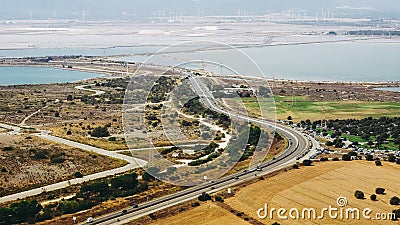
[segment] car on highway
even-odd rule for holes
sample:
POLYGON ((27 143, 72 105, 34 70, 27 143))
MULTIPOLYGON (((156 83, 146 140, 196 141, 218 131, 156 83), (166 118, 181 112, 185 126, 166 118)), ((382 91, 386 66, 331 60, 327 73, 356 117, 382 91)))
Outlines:
POLYGON ((86 223, 91 223, 95 220, 91 217, 89 217, 88 219, 87 217, 86 223))
POLYGON ((121 213, 123 214, 126 214, 127 212, 127 210, 125 209, 124 210, 123 209, 121 213))

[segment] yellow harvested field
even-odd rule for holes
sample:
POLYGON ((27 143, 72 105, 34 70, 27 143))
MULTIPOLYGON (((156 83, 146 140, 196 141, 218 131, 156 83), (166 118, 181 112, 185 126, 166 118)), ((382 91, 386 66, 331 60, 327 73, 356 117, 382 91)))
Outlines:
POLYGON ((248 225, 251 224, 212 203, 209 202, 193 209, 187 211, 174 216, 159 220, 156 222, 150 224, 153 225, 184 225, 188 224, 193 225, 219 225, 223 224, 242 225, 248 225))
POLYGON ((265 224, 271 224, 276 221, 282 224, 374 224, 395 224, 398 222, 388 221, 367 220, 362 217, 362 210, 369 207, 373 210, 370 215, 373 219, 377 213, 388 213, 395 209, 399 208, 389 204, 391 197, 396 196, 400 197, 400 165, 393 163, 383 162, 383 166, 379 167, 375 166, 374 162, 360 161, 353 161, 351 162, 336 162, 318 163, 311 167, 302 167, 297 170, 292 170, 250 185, 239 190, 235 193, 235 197, 226 199, 225 202, 233 208, 237 210, 242 211, 254 218, 265 224), (360 214, 361 220, 330 219, 328 213, 325 213, 324 219, 311 221, 290 219, 286 220, 279 219, 276 213, 276 211, 272 220, 267 217, 266 219, 259 219, 257 215, 257 210, 263 207, 266 202, 269 208, 284 208, 289 210, 296 207, 300 212, 300 217, 303 208, 315 208, 317 216, 321 214, 321 210, 330 206, 340 208, 335 200, 342 196, 346 197, 348 202, 347 206, 343 207, 344 212, 343 217, 346 217, 346 209, 355 207, 360 209, 360 214), (370 195, 374 193, 377 187, 386 188, 385 195, 378 195, 377 201, 370 200, 370 195), (354 197, 355 190, 362 190, 365 195, 365 199, 359 200, 354 197))

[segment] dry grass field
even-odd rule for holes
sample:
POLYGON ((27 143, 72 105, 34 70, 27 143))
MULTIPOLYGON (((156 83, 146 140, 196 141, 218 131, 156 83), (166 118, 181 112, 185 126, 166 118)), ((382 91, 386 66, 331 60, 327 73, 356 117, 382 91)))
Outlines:
MULTIPOLYGON (((377 167, 373 162, 361 161, 354 161, 350 162, 336 162, 320 163, 316 164, 312 167, 302 167, 298 170, 292 170, 250 185, 236 192, 235 197, 226 199, 225 202, 233 208, 239 211, 242 211, 254 218, 258 218, 256 211, 267 203, 269 207, 290 209, 294 207, 300 209, 311 207, 319 211, 323 208, 329 206, 338 207, 336 201, 338 197, 343 196, 347 198, 349 205, 343 208, 352 207, 356 207, 362 209, 368 207, 373 210, 371 217, 375 216, 374 212, 387 213, 398 208, 389 204, 390 198, 394 196, 400 196, 400 177, 398 174, 400 170, 400 166, 394 163, 384 162, 382 167, 377 167), (386 188, 386 195, 378 195, 378 201, 373 201, 369 199, 370 195, 374 193, 377 187, 386 188), (354 191, 359 190, 364 191, 366 199, 359 200, 354 197, 354 191)), ((278 220, 276 213, 273 220, 268 219, 259 219, 260 222, 267 224, 272 224, 275 220, 281 224, 395 224, 395 222, 389 221, 361 220, 337 220, 325 219, 313 221, 297 220, 287 220, 289 221, 278 220)))
POLYGON ((200 225, 232 224, 237 225, 248 225, 251 224, 212 203, 207 203, 193 209, 186 211, 175 216, 159 220, 150 224, 155 225, 184 225, 182 224, 200 225))
POLYGON ((92 174, 98 172, 122 166, 126 164, 126 162, 91 153, 78 149, 44 140, 38 137, 25 135, 19 136, 0 135, 0 167, 2 170, 0 173, 0 196, 9 194, 35 187, 53 183, 72 178, 74 173, 79 171, 84 175, 92 174))
POLYGON ((376 213, 389 213, 400 207, 391 205, 389 201, 394 196, 400 196, 400 178, 398 174, 400 170, 400 166, 394 163, 384 162, 382 167, 375 166, 374 162, 362 161, 356 161, 348 162, 340 161, 332 162, 317 163, 311 167, 301 167, 297 170, 293 169, 269 177, 254 183, 235 188, 233 197, 226 198, 224 203, 211 202, 203 203, 199 206, 169 217, 157 220, 149 224, 155 225, 162 224, 180 225, 189 224, 208 224, 212 225, 227 224, 249 224, 243 218, 236 216, 237 212, 243 212, 246 217, 258 220, 259 224, 272 224, 276 222, 283 225, 288 224, 358 224, 397 224, 397 221, 385 220, 375 220, 376 213), (296 207, 300 212, 304 208, 314 208, 319 216, 322 209, 330 206, 343 209, 343 219, 330 219, 327 211, 323 219, 310 220, 298 219, 280 220, 275 212, 273 219, 260 219, 257 215, 257 210, 263 207, 266 202, 269 208, 284 208, 288 210, 296 207), (347 208, 358 208, 360 212, 360 220, 354 219, 345 220, 347 208), (377 195, 377 201, 370 200, 370 195, 375 193, 377 187, 386 188, 385 195, 377 195), (362 211, 365 207, 371 209, 371 220, 367 220, 362 217, 362 211), (342 196, 347 199, 348 205, 340 208, 337 204, 337 199, 342 196), (360 200, 355 198, 354 193, 357 189, 364 192, 366 198, 360 200))

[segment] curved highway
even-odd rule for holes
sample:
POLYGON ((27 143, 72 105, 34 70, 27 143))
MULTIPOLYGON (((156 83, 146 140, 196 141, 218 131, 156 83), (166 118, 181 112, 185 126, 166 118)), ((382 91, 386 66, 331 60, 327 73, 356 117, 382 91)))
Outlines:
POLYGON ((256 119, 228 112, 218 106, 213 96, 204 85, 193 75, 185 73, 189 78, 196 93, 200 96, 202 103, 211 109, 224 114, 258 124, 275 130, 285 136, 289 141, 288 149, 272 160, 261 164, 255 167, 209 182, 166 196, 117 212, 95 219, 89 224, 123 224, 130 221, 169 207, 191 200, 196 198, 204 192, 211 193, 219 191, 243 182, 253 179, 258 176, 262 176, 269 173, 285 167, 296 162, 296 157, 308 151, 309 147, 307 138, 297 131, 289 127, 278 125, 271 121, 256 119))

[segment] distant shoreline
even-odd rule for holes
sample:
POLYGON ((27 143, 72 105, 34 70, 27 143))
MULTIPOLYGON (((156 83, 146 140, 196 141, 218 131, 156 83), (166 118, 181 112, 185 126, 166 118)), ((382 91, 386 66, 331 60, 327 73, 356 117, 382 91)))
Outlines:
MULTIPOLYGON (((110 73, 98 71, 89 70, 89 68, 78 68, 74 67, 70 68, 66 67, 60 67, 60 65, 43 64, 39 64, 31 63, 27 64, 21 63, 11 64, 0 63, 0 67, 29 67, 44 68, 60 70, 77 71, 86 73, 97 74, 98 76, 76 80, 68 82, 59 82, 41 83, 29 84, 31 83, 23 84, 0 84, 0 86, 7 86, 30 85, 50 84, 61 83, 77 83, 100 78, 113 78, 117 77, 120 78, 124 76, 117 76, 110 73)), ((307 83, 337 84, 349 84, 372 85, 380 85, 373 89, 378 90, 382 88, 400 88, 400 81, 330 81, 326 80, 318 81, 300 80, 286 79, 276 78, 260 77, 243 75, 241 76, 232 76, 232 78, 240 78, 261 79, 265 79, 271 82, 286 82, 303 83, 307 83)), ((124 71, 120 71, 121 74, 125 73, 124 71)), ((42 58, 41 56, 37 58, 42 58)), ((384 89, 380 91, 385 91, 384 89)))

